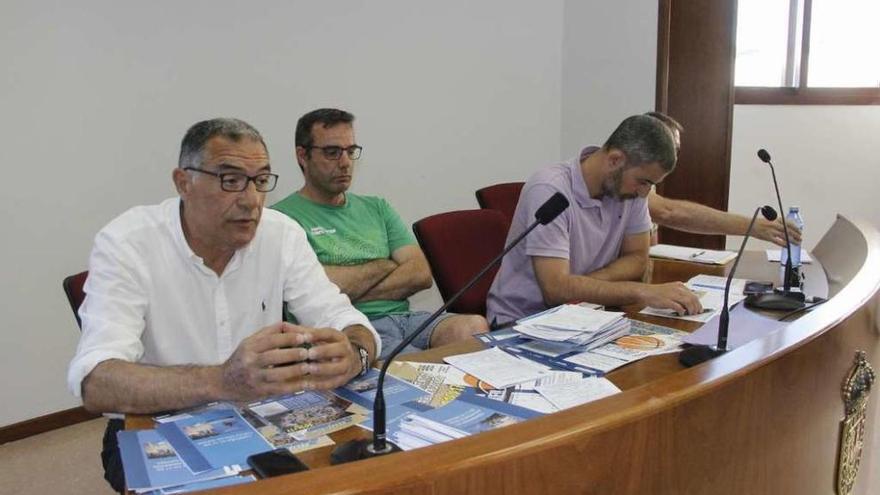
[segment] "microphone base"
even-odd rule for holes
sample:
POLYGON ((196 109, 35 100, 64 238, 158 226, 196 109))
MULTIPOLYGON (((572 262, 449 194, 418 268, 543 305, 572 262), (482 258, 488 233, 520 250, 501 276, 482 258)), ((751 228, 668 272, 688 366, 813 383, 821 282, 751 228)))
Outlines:
POLYGON ((679 355, 679 362, 686 367, 691 367, 719 356, 727 352, 727 349, 719 349, 715 346, 699 345, 694 345, 683 350, 679 355))
POLYGON ((752 308, 777 311, 791 311, 805 307, 805 294, 801 292, 787 292, 778 290, 772 293, 754 294, 747 297, 745 301, 745 305, 752 308))
POLYGON ((336 465, 369 458, 381 456, 401 451, 401 449, 393 443, 386 441, 386 450, 381 452, 375 452, 372 447, 373 442, 372 439, 362 439, 360 440, 355 440, 344 443, 335 448, 331 454, 331 464, 336 465))

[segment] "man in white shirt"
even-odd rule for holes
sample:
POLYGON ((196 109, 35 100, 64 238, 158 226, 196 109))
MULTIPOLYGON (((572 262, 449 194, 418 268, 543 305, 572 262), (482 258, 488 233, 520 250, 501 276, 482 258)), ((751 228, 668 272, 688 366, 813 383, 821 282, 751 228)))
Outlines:
MULTIPOLYGON (((85 299, 80 310, 83 334, 68 373, 68 386, 90 412, 149 413, 183 408, 217 400, 242 401, 303 390, 336 388, 364 371, 380 352, 381 342, 369 322, 327 278, 299 225, 279 212, 264 210, 265 194, 274 188, 278 176, 271 173, 267 150, 260 134, 247 123, 233 119, 215 119, 194 124, 183 138, 178 166, 171 174, 179 196, 154 206, 136 207, 113 220, 97 234, 90 260, 85 299), (281 322, 284 302, 300 325, 281 322)), ((117 491, 124 485, 115 444, 115 431, 122 427, 119 421, 110 424, 105 439, 105 476, 117 491)))

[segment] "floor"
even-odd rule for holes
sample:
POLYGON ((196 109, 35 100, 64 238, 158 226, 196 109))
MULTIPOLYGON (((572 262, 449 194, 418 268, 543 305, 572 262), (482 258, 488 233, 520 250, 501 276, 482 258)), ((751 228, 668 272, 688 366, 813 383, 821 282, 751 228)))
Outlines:
POLYGON ((23 495, 52 494, 56 495, 71 494, 91 494, 98 495, 115 493, 103 478, 103 471, 100 460, 101 441, 107 419, 99 418, 17 441, 0 445, 0 493, 23 495))

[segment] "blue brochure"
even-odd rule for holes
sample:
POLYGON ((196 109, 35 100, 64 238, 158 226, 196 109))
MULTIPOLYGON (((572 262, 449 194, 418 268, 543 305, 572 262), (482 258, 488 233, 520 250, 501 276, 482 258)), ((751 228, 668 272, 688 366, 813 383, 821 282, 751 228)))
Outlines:
POLYGON ((157 430, 125 430, 117 433, 121 458, 123 463, 126 486, 131 490, 139 490, 156 489, 235 475, 239 471, 240 467, 204 471, 194 475, 182 461, 174 449, 157 430))
POLYGON ((195 473, 235 465, 245 466, 247 457, 253 454, 271 450, 272 446, 233 409, 217 409, 194 415, 171 422, 161 424, 156 428, 169 442, 189 468, 195 473))
POLYGON ((603 374, 601 371, 564 360, 564 358, 577 353, 578 352, 571 352, 563 354, 558 357, 551 357, 519 347, 504 347, 505 351, 515 356, 524 358, 549 367, 555 370, 570 371, 580 372, 586 376, 600 376, 603 374))
MULTIPOLYGON (((387 431, 388 439, 404 450, 409 450, 450 440, 520 422, 534 417, 543 416, 540 412, 470 394, 462 394, 458 398, 439 408, 432 408, 418 402, 410 402, 389 407, 386 412, 387 431)), ((373 418, 369 417, 361 426, 369 430, 373 427, 373 418)))
POLYGON ((256 481, 256 477, 250 475, 248 476, 235 476, 187 484, 164 488, 159 490, 149 492, 143 495, 168 495, 186 493, 223 487, 244 484, 256 481))
POLYGON ((503 345, 517 345, 531 341, 531 339, 524 337, 518 332, 512 328, 508 328, 506 329, 498 330, 474 335, 474 337, 488 347, 493 347, 503 345))
MULTIPOLYGON (((334 390, 335 395, 371 410, 375 397, 379 370, 371 369, 369 373, 363 377, 354 379, 344 386, 334 390)), ((426 392, 411 384, 386 373, 384 384, 384 395, 386 406, 391 406, 417 400, 428 395, 426 392)))

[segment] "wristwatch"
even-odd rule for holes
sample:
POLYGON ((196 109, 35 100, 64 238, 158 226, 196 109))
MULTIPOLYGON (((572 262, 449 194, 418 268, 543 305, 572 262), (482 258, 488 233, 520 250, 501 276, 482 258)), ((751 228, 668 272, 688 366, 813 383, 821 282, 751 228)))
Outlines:
POLYGON ((358 355, 360 360, 361 368, 361 372, 356 376, 361 377, 366 375, 369 370, 370 366, 369 354, 365 348, 358 344, 352 341, 351 344, 354 349, 358 355))

